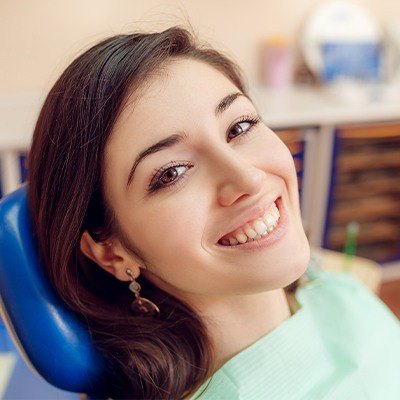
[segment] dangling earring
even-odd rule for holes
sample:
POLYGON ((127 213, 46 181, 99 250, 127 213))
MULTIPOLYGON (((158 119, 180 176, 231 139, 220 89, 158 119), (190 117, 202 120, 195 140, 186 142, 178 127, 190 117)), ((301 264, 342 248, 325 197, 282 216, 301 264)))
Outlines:
POLYGON ((130 277, 131 281, 130 286, 129 284, 129 289, 134 293, 135 297, 134 301, 131 304, 131 310, 135 312, 143 314, 145 316, 158 317, 160 313, 159 308, 152 302, 146 298, 140 297, 140 293, 141 287, 139 283, 135 281, 132 271, 130 269, 126 269, 126 274, 130 277))

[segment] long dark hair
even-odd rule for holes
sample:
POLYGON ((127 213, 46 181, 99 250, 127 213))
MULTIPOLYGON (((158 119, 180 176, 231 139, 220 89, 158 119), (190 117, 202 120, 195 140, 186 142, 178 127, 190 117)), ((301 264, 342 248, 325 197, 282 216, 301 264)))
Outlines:
POLYGON ((98 347, 109 361, 118 380, 117 388, 109 396, 121 398, 139 398, 143 399, 181 398, 191 394, 211 375, 213 363, 213 348, 204 324, 196 312, 186 304, 161 290, 141 277, 142 294, 161 307, 160 319, 146 318, 132 313, 128 308, 132 298, 126 283, 120 282, 82 254, 79 246, 81 234, 87 229, 95 241, 103 242, 113 234, 122 235, 111 206, 106 204, 103 189, 104 148, 126 98, 155 73, 171 58, 189 58, 202 61, 216 68, 232 81, 241 91, 246 92, 238 67, 227 57, 208 47, 198 44, 193 35, 183 28, 174 27, 159 33, 140 33, 114 36, 99 43, 75 59, 54 85, 45 101, 37 122, 28 161, 28 187, 29 207, 41 258, 57 291, 66 304, 86 322, 98 347))

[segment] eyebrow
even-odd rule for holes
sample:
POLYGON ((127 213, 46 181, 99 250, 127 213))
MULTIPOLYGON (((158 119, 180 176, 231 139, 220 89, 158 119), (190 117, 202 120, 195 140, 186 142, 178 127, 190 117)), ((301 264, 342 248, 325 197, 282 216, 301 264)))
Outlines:
POLYGON ((215 115, 218 116, 222 114, 238 97, 243 96, 247 97, 247 96, 240 92, 236 92, 228 95, 223 98, 216 107, 215 110, 215 115))
MULTIPOLYGON (((150 155, 160 151, 166 148, 171 147, 187 139, 187 134, 173 134, 161 140, 142 151, 136 158, 131 168, 127 181, 126 187, 129 186, 133 178, 134 173, 139 163, 145 158, 150 155)), ((241 92, 236 92, 230 94, 226 96, 219 102, 214 111, 214 112, 217 117, 221 115, 238 97, 243 96, 247 98, 247 96, 241 92)))

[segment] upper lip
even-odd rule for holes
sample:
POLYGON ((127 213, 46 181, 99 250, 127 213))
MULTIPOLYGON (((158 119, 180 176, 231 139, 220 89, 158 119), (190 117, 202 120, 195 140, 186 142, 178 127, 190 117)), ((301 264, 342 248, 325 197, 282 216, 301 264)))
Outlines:
POLYGON ((279 194, 275 193, 274 194, 270 194, 262 199, 257 205, 250 207, 246 207, 246 209, 242 211, 238 211, 234 214, 238 214, 236 217, 229 220, 229 223, 224 223, 224 232, 219 233, 217 241, 218 241, 227 234, 236 230, 250 221, 256 219, 260 217, 265 213, 266 209, 270 207, 280 196, 279 194))

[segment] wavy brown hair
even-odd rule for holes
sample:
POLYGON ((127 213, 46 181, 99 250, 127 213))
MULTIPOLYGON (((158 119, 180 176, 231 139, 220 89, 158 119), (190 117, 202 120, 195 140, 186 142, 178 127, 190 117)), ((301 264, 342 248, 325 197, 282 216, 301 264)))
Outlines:
POLYGON ((140 96, 139 89, 172 58, 185 58, 199 60, 212 66, 229 78, 242 92, 246 93, 239 69, 230 59, 209 47, 199 44, 193 34, 182 28, 174 27, 158 33, 138 33, 114 36, 97 44, 75 59, 58 80, 48 94, 38 118, 28 159, 28 195, 29 207, 40 256, 54 286, 64 302, 86 322, 97 346, 107 359, 115 374, 115 384, 109 396, 120 398, 161 399, 179 399, 191 394, 211 375, 213 362, 213 348, 204 324, 197 313, 191 307, 140 277, 143 295, 158 305, 161 310, 160 318, 155 319, 133 314, 128 307, 133 298, 126 285, 101 269, 81 252, 79 244, 82 233, 87 229, 95 241, 102 242, 114 234, 125 242, 111 205, 106 203, 103 184, 104 150, 115 123, 128 96, 140 96))

